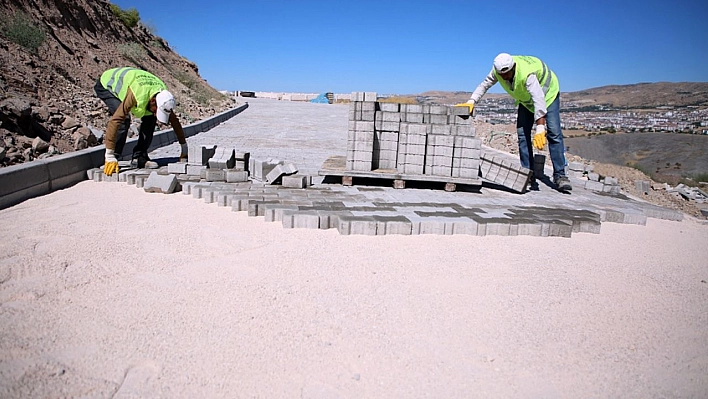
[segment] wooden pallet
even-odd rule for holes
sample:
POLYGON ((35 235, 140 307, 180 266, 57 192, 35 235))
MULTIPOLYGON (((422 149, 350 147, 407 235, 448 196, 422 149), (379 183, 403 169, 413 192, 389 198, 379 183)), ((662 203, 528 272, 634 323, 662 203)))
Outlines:
POLYGON ((377 169, 369 171, 364 171, 346 170, 346 157, 342 156, 330 156, 323 164, 322 169, 317 173, 321 176, 338 176, 342 178, 342 184, 346 186, 352 186, 354 178, 392 180, 393 188, 402 189, 406 187, 406 182, 418 182, 445 183, 444 187, 445 191, 456 191, 458 184, 477 188, 482 186, 482 180, 479 178, 474 179, 418 174, 403 174, 394 169, 377 169))

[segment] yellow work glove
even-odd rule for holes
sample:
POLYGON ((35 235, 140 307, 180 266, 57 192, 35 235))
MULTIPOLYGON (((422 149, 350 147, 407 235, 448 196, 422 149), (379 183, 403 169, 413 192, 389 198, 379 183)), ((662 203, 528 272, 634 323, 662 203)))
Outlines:
POLYGON ((184 144, 180 144, 181 148, 181 153, 179 158, 179 162, 187 162, 188 160, 188 144, 186 143, 182 143, 184 144))
POLYGON ((114 150, 106 149, 105 155, 104 174, 110 177, 114 173, 119 173, 119 167, 117 159, 114 154, 114 150))
POLYGON ((475 103, 474 102, 474 101, 467 101, 469 102, 455 104, 455 106, 463 107, 467 107, 469 111, 469 113, 470 117, 473 113, 475 103))
POLYGON ((542 124, 537 124, 534 131, 532 140, 534 148, 540 151, 544 148, 547 142, 546 135, 546 126, 542 124))

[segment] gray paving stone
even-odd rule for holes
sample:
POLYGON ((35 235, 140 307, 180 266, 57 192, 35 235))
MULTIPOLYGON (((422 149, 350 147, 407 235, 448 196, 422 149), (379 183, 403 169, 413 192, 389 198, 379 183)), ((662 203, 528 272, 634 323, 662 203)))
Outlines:
POLYGON ((247 171, 243 170, 225 170, 225 179, 227 183, 231 183, 244 182, 248 181, 249 175, 247 171))
MULTIPOLYGON (((476 193, 409 188, 396 190, 391 187, 331 184, 320 181, 304 189, 265 184, 261 179, 237 183, 179 180, 184 194, 199 200, 207 192, 218 205, 274 221, 281 217, 283 226, 301 226, 314 229, 316 217, 318 229, 335 228, 342 234, 388 235, 393 234, 462 234, 481 237, 488 234, 569 237, 573 234, 599 234, 604 222, 644 224, 647 218, 682 220, 682 213, 627 198, 621 194, 587 190, 575 190, 566 196, 541 182, 539 190, 520 194, 483 187, 476 193), (285 212, 292 216, 285 221, 285 212)), ((245 112, 210 131, 190 138, 195 141, 227 148, 238 148, 251 153, 249 169, 255 159, 280 160, 298 165, 299 173, 316 175, 324 162, 332 155, 346 157, 349 125, 348 106, 314 107, 303 104, 263 101, 260 108, 253 105, 245 112), (323 112, 318 127, 282 127, 283 121, 313 118, 317 112, 323 112), (275 140, 283 129, 288 129, 288 140, 275 140), (338 113, 341 117, 331 118, 330 113, 338 113)), ((512 161, 519 161, 513 154, 490 154, 495 165, 479 165, 477 172, 483 168, 517 188, 524 176, 512 161)), ((426 135, 430 133, 425 125, 402 122, 397 137, 407 147, 411 142, 411 154, 425 160, 426 135), (423 134, 408 135, 408 128, 423 134)), ((377 137, 379 151, 384 135, 371 129, 371 135, 377 137)), ((400 105, 402 120, 408 111, 408 106, 400 105)), ((161 155, 179 156, 179 147, 175 146, 174 153, 161 155)), ((588 184, 574 178, 572 184, 588 184)), ((365 106, 377 112, 375 104, 365 106)), ((421 115, 426 107, 419 106, 421 115)), ((456 154, 453 149, 453 166, 456 154)), ((169 173, 168 168, 159 173, 169 173)))
POLYGON ((177 185, 177 180, 175 175, 170 175, 164 176, 160 175, 156 172, 152 172, 144 183, 143 189, 147 192, 169 194, 174 192, 177 185))
POLYGON ((184 162, 174 162, 167 165, 167 169, 168 173, 173 174, 186 174, 187 172, 187 168, 188 164, 184 162))

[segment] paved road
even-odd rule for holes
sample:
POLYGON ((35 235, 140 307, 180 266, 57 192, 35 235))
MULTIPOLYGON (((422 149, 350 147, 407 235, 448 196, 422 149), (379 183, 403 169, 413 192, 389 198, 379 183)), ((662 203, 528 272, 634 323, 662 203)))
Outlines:
MULTIPOLYGON (((294 162, 302 173, 316 175, 326 158, 333 155, 346 155, 346 146, 348 122, 348 106, 271 100, 254 98, 248 100, 249 106, 246 110, 230 120, 211 130, 187 139, 190 145, 199 144, 206 145, 229 146, 242 151, 250 152, 252 157, 261 158, 272 158, 294 162)), ((150 157, 178 156, 178 145, 174 145, 152 152, 150 157)))
MULTIPOLYGON (((329 202, 352 204, 346 210, 346 215, 360 217, 352 223, 372 222, 373 217, 388 217, 384 223, 400 223, 398 217, 403 216, 406 223, 413 223, 413 234, 435 233, 442 234, 498 234, 547 235, 549 226, 571 224, 573 232, 599 232, 600 221, 636 224, 645 224, 648 217, 679 221, 683 216, 678 212, 621 196, 612 196, 584 189, 584 181, 572 179, 575 188, 570 194, 557 192, 548 184, 541 183, 538 191, 519 194, 491 185, 469 191, 447 192, 439 189, 393 189, 390 184, 374 189, 360 185, 345 187, 338 184, 324 184, 318 174, 325 160, 334 155, 345 156, 346 152, 349 107, 345 105, 318 104, 260 99, 251 99, 245 111, 214 129, 188 139, 189 145, 213 145, 229 147, 248 152, 256 159, 271 158, 294 163, 302 174, 314 176, 315 188, 327 188, 329 202), (496 227, 476 230, 476 225, 501 224, 501 230, 496 227), (588 225, 588 216, 600 215, 600 219, 588 225), (534 226, 532 230, 518 230, 518 224, 534 226), (421 221, 431 222, 434 226, 418 227, 421 221)), ((236 195, 260 196, 259 201, 279 200, 281 205, 286 202, 292 205, 293 200, 302 196, 282 191, 278 194, 262 192, 262 185, 239 190, 236 195)), ((179 149, 175 144, 150 153, 153 158, 177 157, 179 149)), ((314 208, 311 200, 301 203, 307 213, 314 211, 331 211, 331 207, 314 208)), ((201 188, 211 191, 232 189, 215 188, 213 184, 201 184, 201 188)), ((549 235, 571 236, 566 225, 564 230, 549 235)), ((389 226, 389 234, 401 234, 400 229, 389 226)), ((350 227, 340 228, 340 233, 346 234, 350 227)), ((317 196, 314 201, 321 202, 328 200, 317 196)), ((353 227, 360 234, 363 227, 353 227)), ((196 193, 195 198, 201 199, 201 193, 196 193)), ((276 220, 281 218, 283 214, 277 213, 276 220)), ((370 229, 367 234, 375 234, 370 229)))

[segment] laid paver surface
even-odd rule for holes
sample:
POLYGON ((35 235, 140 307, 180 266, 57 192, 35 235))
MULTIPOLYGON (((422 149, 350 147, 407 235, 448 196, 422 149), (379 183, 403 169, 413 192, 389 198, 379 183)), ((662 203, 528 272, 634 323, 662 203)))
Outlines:
MULTIPOLYGON (((542 181, 538 190, 519 194, 498 186, 488 185, 450 192, 427 186, 408 185, 405 189, 394 189, 389 181, 361 181, 351 186, 343 186, 339 177, 327 178, 318 175, 329 158, 346 156, 349 105, 279 101, 267 99, 249 99, 249 106, 245 111, 211 130, 189 138, 189 145, 213 145, 249 152, 252 158, 280 160, 296 164, 299 174, 312 175, 313 185, 305 190, 266 185, 260 182, 230 184, 210 182, 193 182, 184 184, 183 193, 206 202, 230 207, 235 211, 248 211, 250 216, 267 216, 265 220, 282 222, 284 227, 337 228, 341 234, 442 234, 570 236, 572 232, 600 233, 600 222, 645 224, 647 217, 681 221, 683 216, 680 212, 663 208, 621 195, 614 195, 583 189, 584 181, 572 178, 574 189, 571 193, 560 193, 542 181), (311 223, 313 212, 321 216, 318 223, 311 223), (331 215, 339 216, 333 222, 331 215)), ((176 144, 156 150, 149 155, 154 159, 177 157, 179 148, 176 144)))

